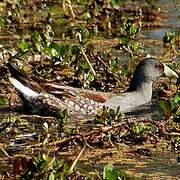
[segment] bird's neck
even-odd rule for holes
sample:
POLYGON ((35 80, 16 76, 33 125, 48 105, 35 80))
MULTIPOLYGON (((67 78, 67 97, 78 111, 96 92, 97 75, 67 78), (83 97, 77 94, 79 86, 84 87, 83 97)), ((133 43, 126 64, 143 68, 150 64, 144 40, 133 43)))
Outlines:
POLYGON ((132 81, 129 87, 126 91, 127 92, 135 92, 139 93, 143 96, 146 101, 151 101, 152 95, 152 86, 153 82, 151 81, 144 81, 140 80, 142 81, 138 80, 140 81, 132 81))

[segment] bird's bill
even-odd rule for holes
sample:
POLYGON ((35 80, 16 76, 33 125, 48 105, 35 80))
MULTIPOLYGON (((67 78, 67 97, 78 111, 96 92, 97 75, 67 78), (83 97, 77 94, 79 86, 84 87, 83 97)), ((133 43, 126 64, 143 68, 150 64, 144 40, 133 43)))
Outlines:
POLYGON ((178 74, 166 65, 163 63, 164 67, 164 72, 166 76, 170 77, 174 77, 179 78, 178 74))

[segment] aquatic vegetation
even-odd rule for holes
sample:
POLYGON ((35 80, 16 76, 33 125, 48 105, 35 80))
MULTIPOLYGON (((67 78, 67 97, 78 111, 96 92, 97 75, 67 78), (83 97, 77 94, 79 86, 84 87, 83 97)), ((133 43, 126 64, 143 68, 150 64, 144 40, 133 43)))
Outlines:
POLYGON ((0 50, 0 108, 0 158, 0 179, 17 178, 30 179, 34 178, 45 179, 118 179, 134 179, 129 173, 139 177, 145 172, 144 176, 148 178, 148 174, 152 177, 158 177, 157 173, 172 177, 179 172, 179 158, 178 154, 180 141, 179 137, 180 121, 180 105, 179 83, 172 80, 165 82, 161 80, 156 88, 159 92, 153 96, 159 101, 164 114, 153 121, 147 117, 140 119, 133 115, 129 120, 119 110, 115 111, 108 109, 99 110, 92 119, 79 117, 70 119, 66 110, 59 112, 59 118, 54 118, 47 116, 37 116, 28 112, 24 113, 18 109, 19 113, 12 112, 14 105, 19 105, 20 101, 7 79, 7 71, 3 66, 7 53, 11 54, 13 62, 24 72, 39 83, 46 81, 59 83, 65 85, 87 89, 112 92, 121 92, 127 88, 135 67, 139 60, 149 54, 159 56, 162 61, 166 61, 179 74, 179 27, 175 18, 173 2, 167 2, 171 11, 167 13, 167 9, 161 2, 148 0, 144 2, 136 1, 103 0, 89 1, 82 0, 78 1, 74 0, 52 1, 40 0, 22 0, 18 1, 0 1, 0 50), (8 113, 4 113, 8 104, 10 107, 8 113), (158 159, 158 152, 163 156, 158 159), (155 159, 160 162, 153 164, 155 159), (146 163, 142 164, 142 158, 146 163), (167 164, 163 165, 162 160, 167 164), (173 172, 169 171, 172 167, 173 172))
POLYGON ((109 164, 105 166, 104 165, 103 175, 103 179, 111 180, 112 179, 118 179, 118 178, 122 179, 126 179, 127 178, 127 174, 122 170, 120 169, 116 169, 112 166, 114 165, 109 164))

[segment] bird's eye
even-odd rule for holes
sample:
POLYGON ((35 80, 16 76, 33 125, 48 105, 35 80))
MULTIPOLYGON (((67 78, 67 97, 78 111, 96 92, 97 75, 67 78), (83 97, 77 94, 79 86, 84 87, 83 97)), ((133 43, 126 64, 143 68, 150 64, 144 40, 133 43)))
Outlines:
POLYGON ((162 69, 164 68, 162 67, 164 67, 162 63, 156 63, 155 66, 155 68, 162 69))

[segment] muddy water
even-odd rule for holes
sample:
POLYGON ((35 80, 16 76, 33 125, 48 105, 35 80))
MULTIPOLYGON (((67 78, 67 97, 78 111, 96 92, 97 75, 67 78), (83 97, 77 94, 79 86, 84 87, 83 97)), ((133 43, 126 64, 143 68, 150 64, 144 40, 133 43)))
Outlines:
POLYGON ((177 1, 167 1, 161 0, 163 1, 157 1, 153 3, 158 6, 163 13, 162 18, 156 20, 155 23, 158 26, 155 28, 147 28, 142 30, 142 34, 144 35, 145 41, 147 40, 147 43, 145 43, 145 48, 147 50, 146 53, 151 53, 149 54, 155 55, 161 57, 161 56, 165 58, 165 62, 167 60, 174 60, 178 63, 180 63, 180 54, 179 50, 180 44, 179 38, 178 36, 178 41, 176 45, 177 47, 177 52, 175 53, 170 52, 170 50, 165 48, 162 42, 164 36, 166 32, 179 32, 180 26, 180 13, 179 9, 180 7, 180 3, 177 1), (165 55, 168 54, 168 56, 165 55))

